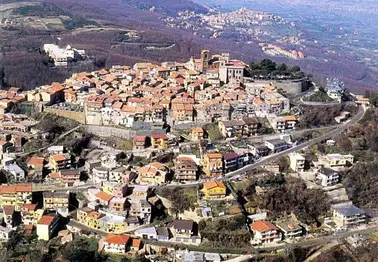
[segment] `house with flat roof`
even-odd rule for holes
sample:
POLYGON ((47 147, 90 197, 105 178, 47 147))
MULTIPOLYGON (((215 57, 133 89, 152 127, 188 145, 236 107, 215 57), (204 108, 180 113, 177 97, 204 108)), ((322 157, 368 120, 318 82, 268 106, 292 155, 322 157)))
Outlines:
POLYGON ((304 171, 305 163, 305 158, 302 154, 296 153, 291 153, 290 155, 289 153, 290 164, 290 168, 295 172, 302 172, 304 171))
POLYGON ((270 140, 265 140, 265 144, 273 153, 277 153, 285 150, 288 149, 289 146, 288 145, 284 140, 278 139, 272 139, 270 140))
POLYGON ((304 231, 304 229, 298 224, 294 222, 290 221, 284 221, 282 222, 276 223, 276 225, 282 232, 285 239, 288 239, 300 237, 303 235, 304 231))
POLYGON ((135 235, 138 237, 145 239, 157 239, 157 232, 155 228, 156 227, 149 227, 145 228, 138 229, 135 231, 135 235))
POLYGON ((364 224, 368 223, 367 222, 365 211, 357 207, 350 201, 349 202, 339 203, 340 204, 331 205, 331 209, 333 212, 333 220, 337 227, 347 227, 345 228, 357 226, 364 224))

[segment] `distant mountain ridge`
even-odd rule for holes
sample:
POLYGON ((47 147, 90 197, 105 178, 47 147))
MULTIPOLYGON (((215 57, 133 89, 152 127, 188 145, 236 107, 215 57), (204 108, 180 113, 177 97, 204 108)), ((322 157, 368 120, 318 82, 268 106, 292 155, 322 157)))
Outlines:
POLYGON ((203 6, 192 1, 188 0, 121 0, 122 3, 128 4, 140 9, 147 10, 152 10, 169 15, 176 15, 180 11, 186 10, 193 11, 199 13, 206 13, 208 10, 203 6))

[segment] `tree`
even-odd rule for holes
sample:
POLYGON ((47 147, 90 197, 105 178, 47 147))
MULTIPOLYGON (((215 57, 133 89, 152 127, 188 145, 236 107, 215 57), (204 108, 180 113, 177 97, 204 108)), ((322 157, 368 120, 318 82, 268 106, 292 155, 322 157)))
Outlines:
POLYGON ((276 63, 269 59, 264 59, 260 62, 260 66, 262 70, 265 70, 271 72, 275 70, 276 70, 276 63))
POLYGON ((288 68, 288 66, 284 63, 280 64, 277 66, 277 71, 281 72, 282 73, 286 73, 286 72, 288 68))

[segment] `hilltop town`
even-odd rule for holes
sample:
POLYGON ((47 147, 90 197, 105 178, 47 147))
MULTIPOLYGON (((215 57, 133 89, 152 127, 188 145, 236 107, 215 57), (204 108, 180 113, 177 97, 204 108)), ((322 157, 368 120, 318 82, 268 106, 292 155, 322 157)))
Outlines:
POLYGON ((258 252, 276 252, 290 246, 319 246, 346 238, 352 245, 369 240, 364 236, 377 230, 376 214, 354 204, 344 183, 363 153, 351 154, 354 144, 348 145, 345 137, 364 116, 370 106, 369 97, 348 94, 343 83, 336 79, 329 79, 325 87, 319 88, 306 77, 299 68, 276 64, 267 59, 252 65, 233 59, 227 53, 211 55, 208 50, 203 50, 198 58, 192 58, 187 62, 137 63, 133 66, 117 66, 92 72, 76 73, 62 83, 40 86, 27 92, 14 87, 0 92, 1 173, 0 200, 1 214, 0 239, 11 244, 19 257, 28 255, 17 243, 29 246, 44 242, 48 249, 38 255, 48 256, 54 254, 70 260, 70 248, 79 254, 91 251, 113 259, 142 258, 154 261, 219 261, 251 258, 258 252), (66 247, 64 252, 58 248, 56 242, 66 247), (88 251, 77 248, 88 245, 88 251))

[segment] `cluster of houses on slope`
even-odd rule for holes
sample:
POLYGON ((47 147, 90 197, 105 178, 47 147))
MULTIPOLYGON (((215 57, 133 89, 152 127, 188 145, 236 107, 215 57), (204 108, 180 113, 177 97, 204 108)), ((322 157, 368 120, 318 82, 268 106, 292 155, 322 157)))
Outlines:
MULTIPOLYGON (((162 126, 163 123, 175 124, 196 122, 209 123, 219 120, 228 121, 233 120, 244 121, 246 125, 255 125, 254 121, 248 118, 263 117, 269 117, 274 124, 278 132, 294 128, 296 121, 295 117, 288 119, 278 117, 282 114, 290 114, 290 103, 289 99, 280 94, 276 86, 268 81, 262 82, 254 82, 243 77, 247 66, 243 62, 230 59, 228 54, 215 55, 210 58, 208 52, 205 56, 202 52, 200 62, 192 60, 184 64, 167 62, 160 65, 148 63, 136 63, 133 67, 123 66, 114 66, 110 69, 104 69, 90 73, 86 72, 75 74, 64 82, 40 87, 22 94, 27 101, 42 103, 48 106, 63 102, 67 105, 62 110, 75 111, 79 105, 83 110, 86 124, 103 125, 120 125, 137 128, 144 126, 148 123, 162 126)), ((255 134, 254 129, 245 131, 246 135, 255 134)))

